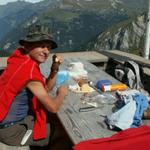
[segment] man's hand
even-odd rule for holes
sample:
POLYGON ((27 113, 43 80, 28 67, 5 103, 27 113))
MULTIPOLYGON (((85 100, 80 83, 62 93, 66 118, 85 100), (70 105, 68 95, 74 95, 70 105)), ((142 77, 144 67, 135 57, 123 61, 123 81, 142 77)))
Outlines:
POLYGON ((57 63, 61 64, 63 60, 62 60, 61 56, 54 54, 52 57, 52 59, 53 63, 57 63))
POLYGON ((51 79, 54 78, 54 77, 57 73, 59 71, 59 67, 62 62, 62 60, 61 56, 59 56, 55 54, 56 55, 53 55, 52 59, 52 63, 50 77, 51 79))
POLYGON ((62 95, 64 98, 68 93, 68 89, 64 86, 63 85, 61 86, 57 89, 57 93, 58 95, 62 95))
POLYGON ((41 82, 37 81, 29 81, 26 86, 33 94, 43 105, 46 109, 50 112, 56 113, 59 109, 61 105, 63 102, 64 98, 67 94, 68 91, 66 87, 62 86, 58 89, 56 97, 54 97, 54 98, 50 96, 41 82))

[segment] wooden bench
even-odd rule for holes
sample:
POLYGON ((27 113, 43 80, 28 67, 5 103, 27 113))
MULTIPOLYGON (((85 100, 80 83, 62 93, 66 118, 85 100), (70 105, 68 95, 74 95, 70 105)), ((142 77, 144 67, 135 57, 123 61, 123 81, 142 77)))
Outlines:
POLYGON ((30 150, 29 146, 9 146, 5 144, 0 142, 0 150, 30 150))
POLYGON ((146 59, 140 56, 134 54, 128 53, 121 51, 115 50, 111 51, 105 50, 107 51, 99 51, 100 53, 106 56, 110 59, 110 58, 120 62, 123 62, 128 60, 132 61, 130 60, 134 61, 143 67, 148 68, 150 68, 150 60, 148 59, 146 59))

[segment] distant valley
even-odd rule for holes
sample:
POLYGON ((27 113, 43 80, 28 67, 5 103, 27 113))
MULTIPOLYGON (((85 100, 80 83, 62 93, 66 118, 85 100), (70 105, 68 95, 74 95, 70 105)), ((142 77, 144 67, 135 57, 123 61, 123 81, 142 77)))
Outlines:
MULTIPOLYGON (((0 7, 0 30, 1 28, 0 37, 0 56, 8 55, 15 49, 18 44, 18 40, 23 37, 26 32, 29 25, 36 23, 41 23, 46 25, 50 27, 52 31, 54 39, 55 39, 59 46, 56 51, 58 52, 79 51, 86 50, 90 50, 97 49, 95 50, 117 48, 114 46, 108 46, 108 43, 104 43, 104 39, 106 32, 112 28, 117 28, 119 24, 123 26, 130 20, 134 19, 144 13, 146 6, 145 2, 142 0, 93 0, 87 1, 89 0, 46 0, 39 3, 34 4, 25 2, 21 0, 20 1, 11 3, 0 7)), ((109 38, 111 42, 110 35, 109 38)), ((113 35, 111 37, 113 40, 113 35)), ((122 48, 120 45, 120 49, 122 48)), ((127 49, 127 47, 124 48, 127 49)))

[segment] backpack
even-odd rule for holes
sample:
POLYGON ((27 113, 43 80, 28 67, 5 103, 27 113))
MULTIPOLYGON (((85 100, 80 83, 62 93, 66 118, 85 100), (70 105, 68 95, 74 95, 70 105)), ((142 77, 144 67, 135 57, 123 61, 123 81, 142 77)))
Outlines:
POLYGON ((137 64, 136 62, 132 61, 127 61, 122 65, 117 65, 115 69, 115 77, 120 81, 124 83, 132 89, 138 89, 143 88, 143 85, 141 81, 141 78, 143 78, 143 71, 142 67, 137 64))

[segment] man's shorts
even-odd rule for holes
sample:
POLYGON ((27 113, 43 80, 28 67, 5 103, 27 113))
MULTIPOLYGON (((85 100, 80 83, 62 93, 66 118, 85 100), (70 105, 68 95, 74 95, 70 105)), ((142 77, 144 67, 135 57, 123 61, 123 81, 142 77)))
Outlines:
MULTIPOLYGON (((31 129, 32 131, 34 123, 34 119, 33 116, 27 116, 25 119, 11 126, 3 128, 0 128, 0 141, 8 145, 12 145, 17 146, 21 145, 21 142, 24 136, 27 131, 27 130, 31 129)), ((43 146, 48 145, 52 131, 50 123, 47 123, 47 135, 46 139, 38 140, 33 140, 32 137, 32 133, 27 140, 24 145, 35 146, 43 146)))

